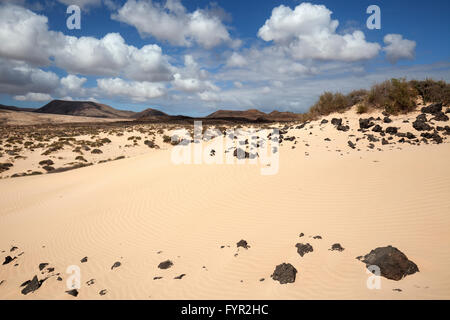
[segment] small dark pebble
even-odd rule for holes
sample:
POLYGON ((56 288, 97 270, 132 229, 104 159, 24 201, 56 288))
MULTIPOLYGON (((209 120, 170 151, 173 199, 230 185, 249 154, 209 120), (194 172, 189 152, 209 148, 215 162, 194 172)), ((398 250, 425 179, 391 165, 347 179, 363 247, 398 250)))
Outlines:
POLYGON ((119 262, 115 262, 111 268, 112 271, 113 269, 121 266, 121 263, 119 262))
POLYGON ((39 266, 39 270, 41 271, 49 264, 47 263, 40 263, 39 266))
POLYGON ((9 264, 9 263, 15 259, 15 257, 13 258, 10 256, 6 256, 5 258, 5 262, 4 260, 3 265, 9 264))
POLYGON ((247 241, 243 240, 239 240, 241 241, 237 242, 237 246, 238 248, 240 247, 244 247, 242 248, 248 249, 249 247, 247 241))
POLYGON ((161 262, 158 266, 158 268, 162 269, 166 269, 170 268, 173 264, 173 262, 169 260, 168 260, 161 262))
POLYGON ((80 262, 82 263, 86 263, 88 261, 88 257, 85 257, 81 259, 80 262))
POLYGON ((185 275, 186 277, 186 274, 182 274, 173 278, 176 279, 182 279, 185 275))
POLYGON ((79 292, 78 291, 77 289, 73 289, 65 292, 75 297, 77 297, 79 292))
POLYGON ((340 252, 344 250, 344 248, 338 243, 336 243, 332 245, 331 249, 328 250, 335 251, 340 251, 340 252))
POLYGON ((104 289, 100 291, 99 294, 100 295, 102 296, 106 294, 108 292, 106 291, 108 290, 104 289))

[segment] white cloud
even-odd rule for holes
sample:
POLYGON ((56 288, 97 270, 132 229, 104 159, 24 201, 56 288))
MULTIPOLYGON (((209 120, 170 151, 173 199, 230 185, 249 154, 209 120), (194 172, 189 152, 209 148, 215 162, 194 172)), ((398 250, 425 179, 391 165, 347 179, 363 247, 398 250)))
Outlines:
POLYGON ((83 9, 87 9, 91 7, 97 7, 101 5, 102 1, 103 0, 59 0, 57 1, 68 6, 72 5, 76 5, 83 9))
POLYGON ((159 40, 167 41, 173 45, 184 46, 191 46, 194 42, 206 48, 211 48, 224 43, 231 43, 230 35, 218 16, 212 14, 212 11, 198 9, 189 14, 179 0, 169 0, 164 5, 148 0, 129 0, 118 10, 117 14, 112 14, 112 19, 126 23, 135 27, 142 36, 152 36, 159 40))
POLYGON ((236 52, 233 52, 231 56, 228 58, 227 62, 227 66, 232 67, 243 67, 247 65, 247 61, 243 56, 236 52))
POLYGON ((148 82, 142 82, 132 81, 128 82, 120 78, 105 78, 97 80, 97 88, 101 94, 105 94, 112 97, 116 96, 121 97, 130 98, 135 101, 139 102, 143 102, 151 99, 163 96, 165 93, 165 87, 161 84, 154 83, 148 82))
POLYGON ((398 34, 387 34, 384 38, 384 43, 387 45, 382 49, 385 51, 387 60, 393 64, 394 64, 399 60, 403 59, 407 59, 411 60, 414 59, 415 53, 416 42, 407 39, 403 39, 402 35, 398 34))
POLYGON ((195 92, 208 90, 219 91, 220 89, 210 81, 204 81, 194 78, 182 78, 182 76, 178 73, 174 75, 174 79, 172 83, 175 89, 187 92, 195 92))
POLYGON ((74 76, 76 75, 69 74, 69 75, 63 78, 61 78, 61 85, 66 89, 73 92, 79 91, 87 80, 87 78, 80 77, 74 76))
POLYGON ((37 65, 49 65, 52 56, 55 65, 71 73, 117 76, 123 75, 133 80, 142 81, 166 81, 172 79, 172 67, 158 45, 146 45, 139 49, 131 45, 127 45, 121 35, 117 33, 110 33, 99 39, 92 37, 79 37, 67 36, 61 33, 48 30, 48 19, 44 16, 36 14, 22 7, 7 5, 0 8, 0 57, 28 62, 37 65))
POLYGON ((30 92, 24 95, 18 95, 14 96, 14 99, 20 101, 47 101, 52 100, 52 97, 48 94, 40 93, 30 92))
POLYGON ((265 23, 258 31, 258 36, 266 41, 274 41, 276 45, 282 47, 296 59, 338 60, 339 61, 354 61, 374 58, 378 53, 381 46, 377 43, 366 42, 364 33, 360 31, 354 31, 353 33, 341 35, 335 32, 340 22, 331 19, 332 12, 323 5, 314 5, 310 3, 302 3, 293 10, 291 8, 281 5, 273 9, 271 17, 265 23))
POLYGON ((217 102, 221 100, 218 94, 214 92, 208 91, 203 91, 205 92, 201 92, 197 93, 197 94, 201 101, 210 102, 217 102))
POLYGON ((38 15, 27 9, 17 6, 5 4, 7 5, 0 5, 0 57, 4 57, 10 59, 26 61, 34 64, 45 65, 49 64, 49 59, 51 50, 54 45, 61 40, 60 34, 48 31, 48 20, 46 16, 38 15))
POLYGON ((99 39, 91 37, 66 37, 66 41, 65 45, 55 52, 55 64, 65 69, 69 72, 85 74, 89 74, 113 76, 117 76, 122 73, 128 78, 139 81, 164 81, 172 79, 171 67, 161 49, 158 45, 146 45, 139 49, 133 46, 127 45, 121 35, 117 33, 110 33, 99 39))

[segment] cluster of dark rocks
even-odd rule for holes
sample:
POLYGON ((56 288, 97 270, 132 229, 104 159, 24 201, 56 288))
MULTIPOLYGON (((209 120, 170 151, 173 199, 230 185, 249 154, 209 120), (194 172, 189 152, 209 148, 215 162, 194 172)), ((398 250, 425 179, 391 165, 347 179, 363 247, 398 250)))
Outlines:
POLYGON ((332 118, 331 123, 331 124, 335 126, 338 131, 348 132, 347 131, 351 128, 347 125, 343 125, 342 123, 342 119, 340 118, 332 118))

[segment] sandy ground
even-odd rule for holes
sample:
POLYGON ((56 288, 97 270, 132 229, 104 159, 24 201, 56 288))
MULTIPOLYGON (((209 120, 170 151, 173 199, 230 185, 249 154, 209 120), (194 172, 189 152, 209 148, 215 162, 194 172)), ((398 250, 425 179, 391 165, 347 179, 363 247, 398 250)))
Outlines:
POLYGON ((42 114, 31 112, 16 111, 4 110, 0 110, 0 124, 7 125, 29 125, 47 123, 72 123, 95 122, 111 122, 120 120, 121 121, 128 121, 131 119, 114 119, 98 118, 78 116, 63 115, 51 114, 42 114))
MULTIPOLYGON (((367 140, 358 140, 356 149, 351 149, 346 142, 363 135, 356 131, 359 115, 349 112, 325 118, 342 117, 352 128, 347 132, 337 131, 330 123, 320 126, 318 120, 301 129, 290 130, 286 136, 296 136, 296 141, 284 141, 279 149, 279 169, 276 175, 261 175, 260 164, 173 164, 171 147, 152 149, 128 158, 61 173, 0 180, 0 260, 9 255, 18 258, 0 268, 0 299, 450 299, 450 166, 450 144, 390 144, 369 149, 367 140), (369 276, 363 263, 354 258, 386 244, 396 246, 418 265, 420 271, 399 281, 382 278, 381 289, 368 290, 366 283, 369 276), (281 262, 291 263, 298 271, 295 283, 281 285, 269 277, 281 262), (66 294, 67 267, 77 265, 81 271, 81 287, 77 298, 66 294), (36 292, 22 295, 20 285, 35 275, 40 279, 52 274, 36 292), (299 242, 312 244, 314 251, 300 258, 294 245, 299 242), (168 259, 175 263, 170 269, 160 270, 157 264, 168 259), (341 252, 327 250, 336 242, 346 248, 341 252), (39 271, 38 264, 46 262, 53 272, 39 271), (244 238, 250 246, 248 250, 235 247, 244 238), (114 262, 120 262, 121 266, 110 270, 114 262), (100 296, 99 292, 105 289, 107 294, 100 296), (79 262, 87 255, 88 262, 79 262), (63 278, 58 282, 56 272, 63 278), (185 273, 182 279, 173 278, 185 273), (19 248, 10 253, 12 246, 19 248), (93 278, 94 284, 86 284, 93 278)), ((414 119, 417 113, 393 118, 393 126, 418 134, 405 119, 414 119)))

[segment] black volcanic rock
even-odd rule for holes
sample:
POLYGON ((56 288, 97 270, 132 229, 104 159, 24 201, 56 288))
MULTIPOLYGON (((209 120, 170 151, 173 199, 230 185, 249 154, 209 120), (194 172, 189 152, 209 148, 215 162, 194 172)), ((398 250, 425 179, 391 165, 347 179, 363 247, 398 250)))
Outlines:
POLYGON ((346 132, 350 129, 349 126, 345 125, 339 125, 335 128, 339 131, 342 131, 346 132))
POLYGON ((391 246, 385 247, 380 247, 373 250, 362 258, 361 261, 366 264, 366 268, 373 265, 380 267, 381 276, 389 279, 398 281, 408 275, 411 275, 419 271, 419 270, 416 264, 408 259, 406 255, 396 248, 391 246))
POLYGON ((335 251, 340 251, 340 252, 344 250, 344 248, 338 243, 336 243, 332 245, 331 249, 328 250, 335 251))
POLYGON ((121 266, 121 263, 119 262, 115 262, 111 268, 112 271, 113 269, 121 266))
POLYGON ((273 280, 278 281, 282 284, 292 283, 295 282, 297 271, 291 264, 287 263, 283 263, 281 264, 276 266, 275 270, 271 276, 273 280))
POLYGON ((336 126, 338 126, 342 124, 342 119, 340 118, 333 118, 331 121, 332 124, 336 126))
POLYGON ((39 266, 39 270, 41 271, 49 264, 47 263, 40 263, 39 266))
POLYGON ((12 258, 11 256, 6 256, 4 261, 3 264, 4 265, 8 264, 14 260, 15 258, 16 257, 12 258))
POLYGON ((436 114, 442 111, 442 103, 434 103, 436 104, 432 104, 426 107, 423 107, 421 110, 422 113, 436 114))
POLYGON ((449 117, 442 112, 438 112, 440 113, 435 114, 435 117, 430 120, 441 121, 449 121, 449 117))
POLYGON ((435 131, 436 132, 430 133, 422 133, 421 136, 425 138, 434 140, 437 144, 439 144, 443 142, 443 140, 441 136, 435 131))
POLYGON ((384 117, 383 122, 386 123, 390 123, 393 121, 388 117, 384 117))
POLYGON ((360 129, 367 129, 373 126, 375 124, 370 120, 372 119, 366 119, 360 118, 359 121, 360 129))
POLYGON ((248 249, 249 247, 247 241, 243 240, 239 240, 241 241, 237 242, 237 246, 238 248, 240 247, 244 247, 242 248, 248 249))
POLYGON ((387 133, 392 135, 397 134, 398 130, 396 127, 387 127, 385 131, 387 133))
POLYGON ((25 295, 29 293, 33 292, 37 290, 41 287, 42 283, 47 279, 39 280, 38 279, 36 275, 31 279, 33 280, 29 280, 23 283, 21 286, 26 286, 22 289, 21 293, 25 295))
POLYGON ((372 129, 373 132, 382 132, 383 130, 381 126, 377 124, 378 125, 375 125, 372 129))
POLYGON ((429 124, 423 121, 417 120, 413 122, 413 128, 417 130, 418 131, 429 131, 433 129, 429 124))
POLYGON ((66 291, 66 293, 75 297, 77 297, 79 293, 77 289, 71 289, 73 290, 66 291))
POLYGON ((158 268, 163 269, 167 269, 171 267, 172 265, 173 267, 173 262, 169 260, 168 260, 161 262, 158 266, 158 268))
POLYGON ((350 148, 355 149, 356 147, 356 146, 353 142, 349 141, 348 140, 348 144, 350 148))
POLYGON ((295 246, 297 247, 297 251, 300 256, 303 257, 306 253, 313 252, 313 248, 308 242, 307 244, 297 243, 295 246))

